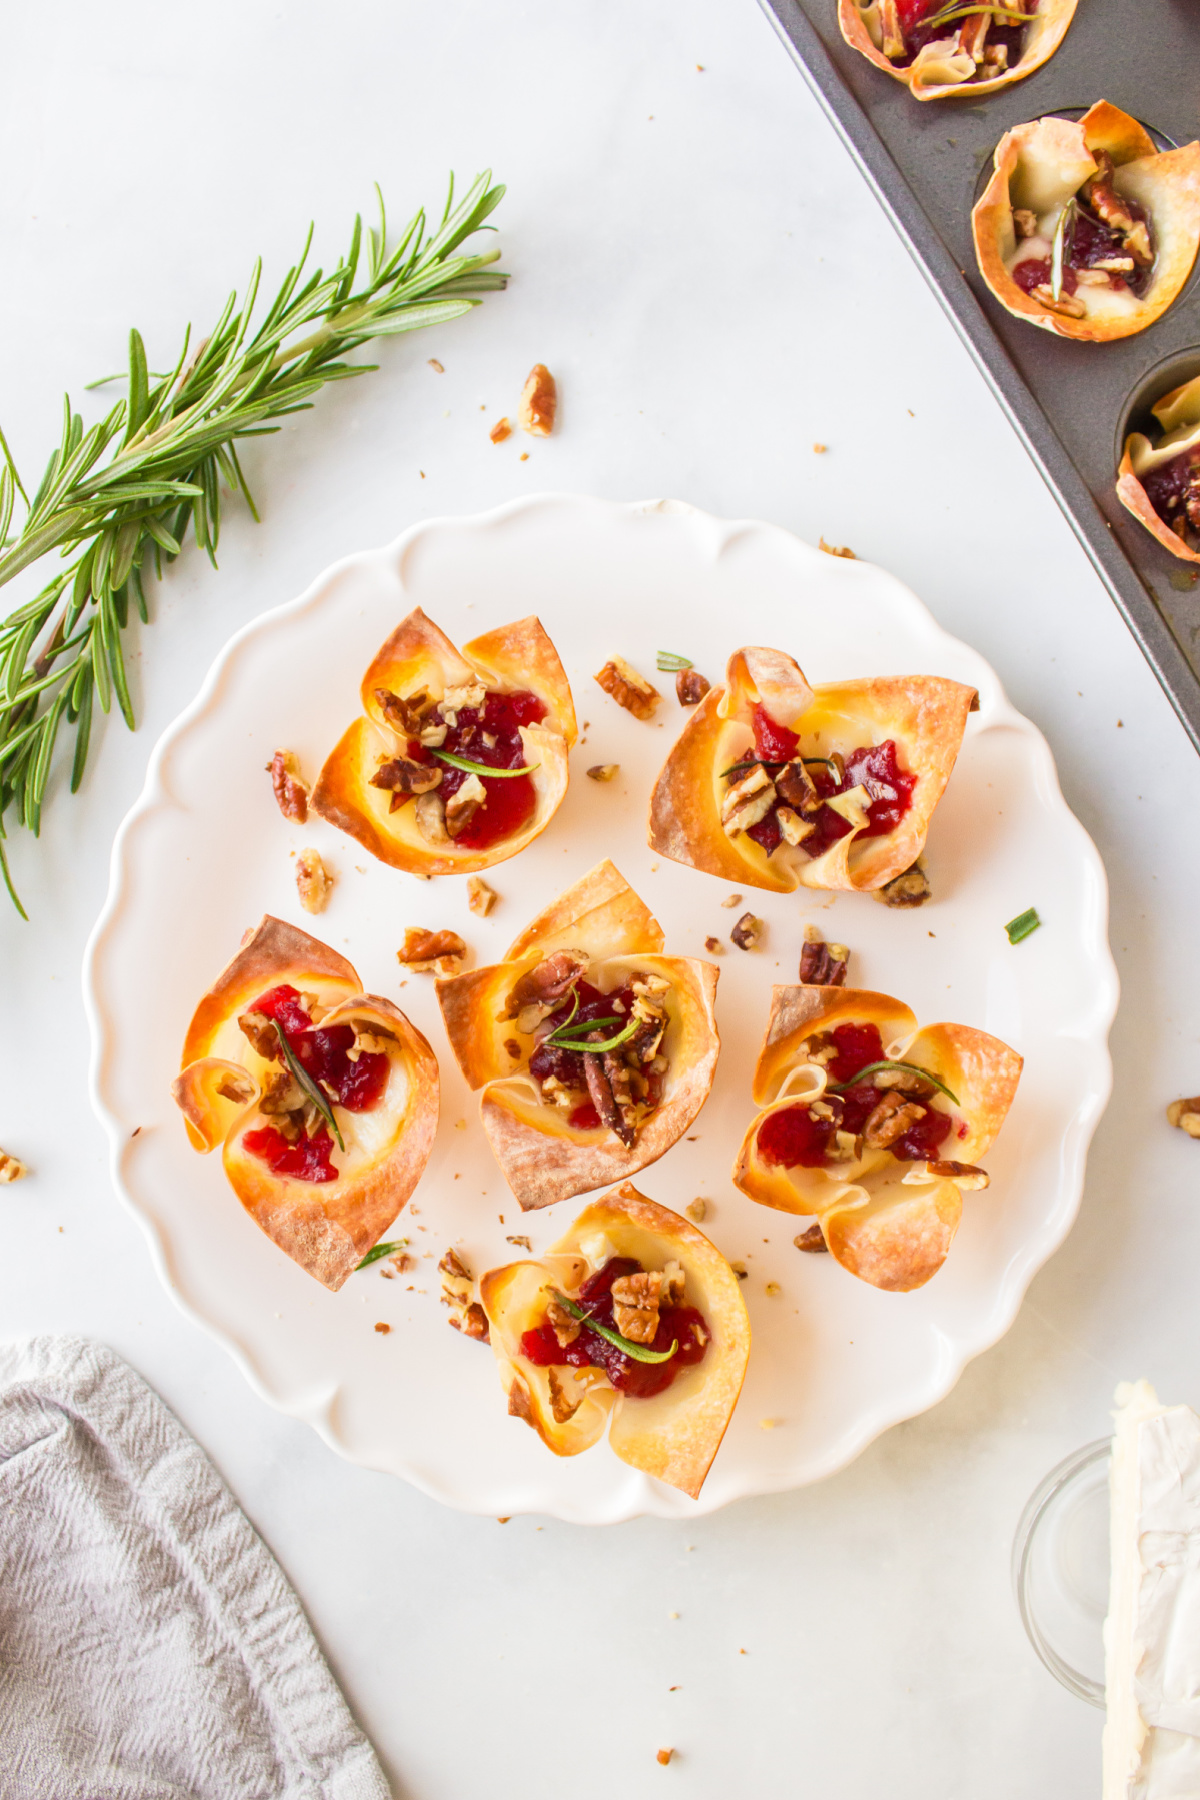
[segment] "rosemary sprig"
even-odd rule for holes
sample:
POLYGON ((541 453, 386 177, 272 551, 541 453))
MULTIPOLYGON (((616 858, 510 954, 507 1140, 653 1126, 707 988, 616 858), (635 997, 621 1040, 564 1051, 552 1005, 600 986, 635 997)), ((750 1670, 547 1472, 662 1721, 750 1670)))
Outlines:
POLYGON ((408 1242, 406 1238, 396 1240, 386 1241, 378 1243, 369 1250, 355 1267, 355 1272, 360 1271, 386 1256, 405 1248, 408 1242))
POLYGON ((341 1151, 345 1152, 344 1141, 330 1102, 322 1087, 300 1064, 282 1028, 277 1021, 273 1021, 285 1063, 300 1089, 316 1108, 332 1132, 341 1151))
POLYGON ((1061 298, 1066 258, 1069 252, 1077 208, 1075 200, 1071 198, 1064 207, 1057 221, 1052 243, 1051 266, 1051 285, 1052 297, 1056 301, 1061 298))
POLYGON ((903 1069, 916 1074, 946 1096, 955 1104, 959 1104, 958 1097, 938 1078, 922 1067, 903 1061, 893 1059, 873 1062, 866 1065, 850 1080, 831 1086, 828 1091, 834 1094, 840 1093, 856 1085, 869 1075, 877 1071, 896 1068, 903 1069))
POLYGON ((18 824, 38 834, 57 739, 64 727, 75 732, 70 788, 77 792, 86 767, 96 702, 105 714, 115 701, 131 729, 135 721, 120 640, 133 608, 148 623, 144 577, 179 555, 189 524, 215 566, 223 483, 258 515, 237 456, 237 442, 281 430, 269 422, 308 408, 325 383, 364 375, 375 365, 346 362, 346 356, 370 340, 456 319, 477 304, 481 294, 504 287, 506 276, 490 268, 500 252, 458 253, 460 244, 481 228, 505 192, 484 173, 455 207, 453 179, 442 220, 430 230, 420 210, 390 250, 381 193, 378 231, 355 221, 347 253, 330 273, 303 273, 311 238, 257 326, 251 324, 262 269, 256 262, 242 300, 232 293, 213 330, 192 348, 190 326, 170 374, 151 374, 139 332, 130 332, 127 396, 87 431, 66 397, 61 440, 31 501, 0 432, 0 586, 53 549, 71 561, 31 600, 0 622, 0 875, 23 917, 4 854, 4 819, 12 807, 18 824), (26 506, 20 530, 10 531, 18 495, 26 506))
POLYGON ((657 652, 656 665, 658 672, 667 673, 686 671, 694 666, 691 659, 676 653, 661 650, 657 652))
POLYGON ((669 1360, 678 1350, 678 1339, 674 1340, 669 1350, 662 1352, 655 1352, 626 1338, 614 1330, 600 1323, 590 1316, 585 1309, 557 1290, 551 1289, 552 1296, 573 1318, 586 1325, 589 1329, 635 1361, 650 1364, 662 1363, 669 1360))
POLYGON ((502 769, 479 763, 439 749, 433 749, 432 754, 440 760, 453 768, 482 776, 509 778, 529 774, 539 768, 540 764, 513 769, 502 769))
POLYGON ((986 13, 1006 23, 1017 23, 1026 25, 1030 23, 1032 15, 998 4, 982 4, 953 6, 918 22, 923 26, 933 28, 972 15, 986 13))
MULTIPOLYGON (((598 1054, 612 1050, 626 1042, 634 1035, 639 1023, 636 1019, 631 1019, 618 1034, 608 1039, 593 1043, 573 1035, 566 1043, 557 1043, 556 1047, 575 1049, 587 1054, 598 1054)), ((588 1023, 590 1028, 610 1021, 593 1021, 588 1023)), ((555 1043, 559 1034, 551 1034, 547 1042, 555 1043)))
POLYGON ((573 1025, 567 1022, 556 1028, 544 1041, 560 1047, 579 1047, 578 1041, 584 1034, 601 1027, 622 1023, 620 1017, 616 1014, 595 1019, 582 1021, 573 1025))

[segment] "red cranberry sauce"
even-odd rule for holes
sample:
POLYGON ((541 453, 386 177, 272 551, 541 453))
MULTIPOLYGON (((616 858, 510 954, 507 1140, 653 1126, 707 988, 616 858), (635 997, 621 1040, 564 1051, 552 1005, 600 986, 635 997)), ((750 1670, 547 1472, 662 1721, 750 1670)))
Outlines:
MULTIPOLYGON (((636 997, 629 985, 605 994, 581 977, 573 986, 579 1002, 572 1018, 572 997, 568 995, 560 1007, 538 1026, 539 1043, 530 1057, 529 1071, 540 1083, 553 1076, 567 1088, 587 1091, 583 1052, 553 1046, 543 1041, 569 1020, 574 1025, 594 1020, 615 1018, 617 1022, 600 1028, 606 1039, 615 1036, 630 1019, 636 997)), ((602 1121, 592 1102, 586 1101, 575 1107, 568 1115, 568 1124, 577 1129, 597 1129, 602 1121)), ((648 1090, 640 1103, 649 1111, 657 1107, 661 1100, 663 1076, 646 1069, 648 1090)))
MULTIPOLYGON (((961 25, 972 20, 955 20, 937 26, 928 22, 946 10, 946 0, 898 0, 898 10, 907 53, 892 66, 907 67, 926 43, 944 40, 957 34, 961 25)), ((1024 50, 1026 26, 1005 22, 992 17, 986 39, 986 47, 1003 45, 1008 49, 1006 70, 1012 70, 1020 60, 1024 50)), ((983 80, 1000 71, 981 65, 973 79, 983 80)), ((1037 12, 1039 0, 1026 1, 1025 10, 1030 17, 1037 12)))
MULTIPOLYGON (((542 722, 548 709, 539 697, 528 690, 509 693, 489 691, 481 708, 462 708, 439 749, 493 769, 516 769, 527 765, 519 727, 542 722)), ((461 847, 484 851, 526 828, 536 811, 536 791, 530 775, 496 778, 480 777, 488 797, 454 840, 461 847)), ((439 792, 448 800, 470 777, 468 772, 448 766, 415 739, 408 740, 407 755, 413 761, 441 766, 443 772, 439 792)))
MULTIPOLYGON (((355 1029, 348 1024, 314 1028, 296 987, 284 983, 263 993, 253 1003, 251 1009, 276 1021, 301 1067, 330 1093, 335 1103, 350 1112, 361 1113, 375 1110, 385 1093, 389 1076, 389 1056, 382 1052, 364 1052, 354 1061, 348 1055, 355 1041, 355 1029)), ((273 1125, 246 1134, 243 1141, 248 1151, 268 1163, 273 1172, 311 1181, 335 1180, 338 1173, 329 1160, 333 1142, 324 1123, 313 1137, 290 1144, 273 1125)), ((282 1052, 277 1046, 272 1060, 282 1062, 282 1052)))
MULTIPOLYGON (((561 1347, 549 1322, 522 1334, 520 1353, 537 1366, 592 1366, 602 1369, 617 1392, 645 1399, 667 1390, 681 1370, 704 1359, 711 1335, 702 1314, 691 1305, 663 1306, 655 1338, 646 1348, 658 1352, 668 1351, 674 1341, 678 1347, 668 1361, 653 1364, 641 1363, 584 1326, 572 1344, 561 1347)), ((611 1289, 618 1278, 640 1272, 642 1266, 633 1258, 614 1257, 585 1281, 575 1299, 600 1324, 616 1331, 611 1289)))
MULTIPOLYGON (((839 1130, 858 1136, 882 1095, 869 1077, 837 1094, 827 1092, 822 1098, 832 1117, 813 1116, 806 1103, 785 1107, 768 1114, 757 1134, 757 1147, 763 1161, 777 1166, 817 1168, 829 1165, 828 1150, 839 1130)), ((830 1088, 850 1081, 869 1064, 885 1060, 880 1032, 875 1024, 846 1022, 835 1026, 829 1034, 836 1052, 827 1065, 830 1088)), ((950 1114, 932 1107, 933 1089, 908 1095, 926 1108, 925 1114, 889 1146, 890 1153, 899 1161, 927 1160, 934 1155, 955 1124, 950 1114)))
MULTIPOLYGON (((1012 266, 1011 273, 1014 282, 1025 294, 1032 294, 1037 287, 1050 287, 1052 277, 1050 257, 1026 257, 1012 266)), ((1064 262, 1062 285, 1062 291, 1069 296, 1077 291, 1078 281, 1074 268, 1064 262)))
POLYGON ((327 1127, 323 1123, 320 1130, 311 1137, 302 1136, 294 1143, 290 1143, 276 1127, 268 1126, 247 1132, 241 1141, 249 1153, 267 1164, 273 1173, 313 1183, 320 1183, 337 1180, 338 1172, 331 1162, 333 1143, 327 1127))
POLYGON ((1193 548, 1200 532, 1200 445, 1193 445, 1141 477, 1141 482, 1151 505, 1160 518, 1193 548))
MULTIPOLYGON (((895 741, 890 739, 875 745, 855 747, 845 759, 842 779, 828 762, 813 760, 805 764, 820 797, 826 800, 860 785, 865 787, 870 798, 868 826, 859 834, 860 839, 885 835, 895 829, 909 809, 919 776, 899 769, 895 741)), ((776 723, 759 703, 754 710, 755 753, 768 767, 794 759, 799 742, 799 735, 776 723)), ((826 804, 815 815, 815 830, 800 846, 811 859, 821 856, 835 842, 851 832, 851 825, 826 804)), ((782 841, 776 806, 746 833, 770 855, 782 841)))

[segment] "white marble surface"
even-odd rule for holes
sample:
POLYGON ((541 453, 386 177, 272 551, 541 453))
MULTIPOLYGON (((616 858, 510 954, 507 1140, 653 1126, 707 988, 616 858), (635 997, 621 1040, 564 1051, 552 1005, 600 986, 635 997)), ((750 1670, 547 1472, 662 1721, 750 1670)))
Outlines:
POLYGON ((1200 1249, 1200 1149, 1163 1123, 1164 1101, 1200 1086, 1195 904, 1200 772, 1180 728, 1019 444, 752 0, 612 0, 602 8, 553 0, 210 4, 202 9, 67 1, 10 18, 4 58, 0 414, 23 468, 41 463, 58 431, 59 391, 120 365, 132 321, 161 363, 189 316, 202 325, 259 251, 278 272, 313 214, 328 257, 378 177, 396 213, 489 162, 511 189, 499 217, 511 287, 463 322, 383 349, 381 373, 336 391, 247 458, 265 523, 229 510, 218 576, 190 551, 162 586, 134 656, 139 733, 108 730, 80 801, 53 803, 40 845, 12 856, 34 923, 0 914, 0 1140, 37 1172, 0 1201, 0 1329, 89 1333, 113 1345, 149 1378, 207 1449, 282 1562, 396 1787, 409 1800, 689 1792, 831 1793, 843 1800, 999 1800, 1026 1793, 1081 1800, 1099 1785, 1099 1716, 1058 1690, 1026 1645, 1008 1587, 1008 1543, 1024 1497, 1053 1461, 1104 1430, 1116 1380, 1146 1374, 1169 1401, 1200 1395, 1194 1271, 1200 1249), (1117 1094, 1098 1135, 1079 1224, 1033 1287, 1015 1327, 931 1414, 891 1432, 837 1479, 684 1526, 651 1521, 595 1533, 525 1518, 504 1526, 448 1513, 397 1482, 343 1465, 309 1432, 261 1406, 220 1351, 176 1313, 108 1182, 101 1134, 89 1111, 78 962, 106 888, 108 848, 153 746, 231 630, 347 550, 385 540, 426 513, 476 510, 535 488, 683 497, 718 513, 761 516, 885 563, 987 657, 1054 746, 1067 796, 1098 841, 1113 883, 1113 941, 1126 991, 1114 1036, 1117 1094), (519 440, 493 449, 485 431, 537 358, 560 377, 562 431, 519 462, 519 440))

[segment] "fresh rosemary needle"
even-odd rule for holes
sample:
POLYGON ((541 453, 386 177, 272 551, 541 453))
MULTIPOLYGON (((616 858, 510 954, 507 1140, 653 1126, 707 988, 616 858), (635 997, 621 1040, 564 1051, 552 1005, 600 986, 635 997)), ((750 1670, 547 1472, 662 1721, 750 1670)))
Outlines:
POLYGON ((108 714, 114 699, 131 730, 135 722, 120 640, 133 608, 148 623, 144 577, 179 555, 189 526, 215 566, 223 482, 258 516, 237 455, 237 442, 281 430, 270 421, 308 408, 325 383, 360 376, 376 366, 343 359, 369 340, 454 320, 507 281, 492 267, 499 251, 457 253, 494 210, 505 192, 482 174, 456 207, 452 177, 442 221, 430 231, 422 209, 389 250, 383 195, 379 193, 379 228, 366 230, 357 216, 347 253, 332 271, 303 274, 313 231, 264 316, 252 327, 262 262, 255 263, 242 302, 232 293, 212 331, 192 348, 190 326, 172 372, 151 374, 140 334, 130 332, 127 395, 88 430, 66 396, 61 440, 31 501, 0 431, 0 586, 53 549, 69 563, 35 597, 0 622, 0 875, 23 918, 5 854, 5 816, 38 834, 57 739, 64 727, 75 732, 70 791, 78 791, 88 759, 95 705, 108 714), (20 530, 10 530, 18 495, 26 507, 20 530))

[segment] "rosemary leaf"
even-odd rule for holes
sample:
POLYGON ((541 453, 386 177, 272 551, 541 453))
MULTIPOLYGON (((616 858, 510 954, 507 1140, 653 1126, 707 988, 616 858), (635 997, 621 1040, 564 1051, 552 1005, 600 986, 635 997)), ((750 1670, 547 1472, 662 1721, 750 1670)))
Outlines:
POLYGON ((877 1071, 896 1068, 903 1069, 919 1076, 951 1100, 956 1105, 960 1104, 956 1095, 938 1078, 922 1067, 900 1060, 891 1059, 869 1063, 848 1081, 831 1086, 827 1091, 834 1094, 843 1092, 854 1086, 867 1076, 877 1071))
POLYGON ((1007 923, 1004 928, 1008 937, 1010 944, 1014 945, 1024 940, 1040 927, 1042 922, 1036 908, 1031 908, 1007 923))
POLYGON ((282 1028, 277 1022, 273 1021, 284 1059, 294 1080, 321 1115, 332 1132, 340 1150, 345 1151, 345 1145, 330 1102, 320 1085, 300 1064, 282 1028))
POLYGON ((625 1337, 591 1317, 585 1309, 557 1290, 551 1289, 552 1296, 569 1314, 607 1342, 635 1361, 650 1364, 659 1364, 670 1360, 679 1348, 678 1340, 673 1341, 670 1349, 664 1352, 655 1352, 625 1337))
POLYGON ((686 657, 672 652, 659 650, 657 654, 656 667, 659 672, 668 673, 684 671, 694 666, 691 660, 686 657))
POLYGON ((501 769, 469 760, 455 754, 433 749, 432 754, 448 765, 458 770, 489 777, 512 778, 534 772, 541 764, 514 769, 501 769))
POLYGON ((355 1267, 355 1272, 363 1269, 384 1257, 404 1249, 409 1241, 405 1238, 382 1242, 376 1244, 369 1250, 355 1267))

